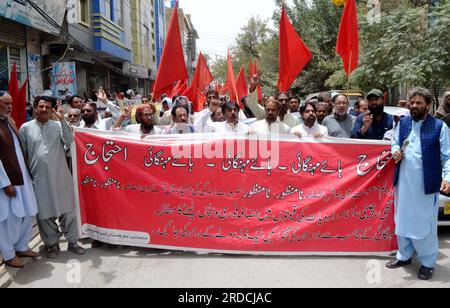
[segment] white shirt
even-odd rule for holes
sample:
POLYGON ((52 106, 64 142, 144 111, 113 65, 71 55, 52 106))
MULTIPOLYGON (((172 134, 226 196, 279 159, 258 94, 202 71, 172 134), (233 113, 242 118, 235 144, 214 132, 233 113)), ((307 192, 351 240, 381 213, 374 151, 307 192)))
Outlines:
POLYGON ((251 134, 289 134, 290 132, 290 127, 283 123, 278 120, 270 125, 266 120, 260 120, 251 125, 249 132, 251 134))
POLYGON ((209 123, 211 124, 203 131, 206 133, 241 133, 247 134, 249 131, 249 126, 244 124, 240 122, 238 122, 235 124, 224 122, 217 122, 213 123, 209 123))
POLYGON ((310 128, 306 126, 303 124, 301 124, 291 129, 291 134, 299 133, 304 137, 315 137, 313 136, 319 133, 323 136, 328 136, 328 130, 325 126, 319 125, 316 121, 315 124, 310 128))
MULTIPOLYGON (((130 125, 124 128, 123 131, 128 133, 140 135, 144 135, 144 134, 141 129, 141 124, 136 124, 134 125, 130 125)), ((147 135, 157 135, 162 134, 162 130, 155 126, 154 126, 153 130, 147 135)))

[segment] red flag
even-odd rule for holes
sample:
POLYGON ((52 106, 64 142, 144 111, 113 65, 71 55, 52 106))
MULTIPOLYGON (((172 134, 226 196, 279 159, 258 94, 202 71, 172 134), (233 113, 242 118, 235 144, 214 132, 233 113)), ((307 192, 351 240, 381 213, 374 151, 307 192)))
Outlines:
POLYGON ((26 98, 28 78, 24 83, 20 89, 19 88, 18 83, 17 66, 15 62, 14 62, 12 71, 10 77, 10 81, 8 87, 8 91, 12 98, 13 102, 13 107, 11 116, 14 120, 18 129, 26 122, 26 98))
POLYGON ((174 98, 172 97, 184 95, 184 93, 187 89, 188 81, 187 79, 182 81, 183 80, 178 81, 177 85, 175 87, 171 93, 170 93, 169 97, 174 98))
POLYGON ((245 66, 242 66, 239 74, 236 80, 236 84, 237 96, 239 100, 238 102, 240 105, 240 99, 245 96, 248 96, 248 88, 245 76, 244 67, 245 66))
POLYGON ((280 24, 280 34, 279 67, 279 74, 278 89, 282 92, 287 92, 294 81, 304 68, 312 59, 312 54, 302 40, 295 30, 289 19, 283 6, 280 24))
POLYGON ((341 56, 346 74, 348 76, 358 67, 359 51, 359 42, 358 27, 357 10, 355 0, 348 0, 344 10, 341 22, 337 41, 336 52, 341 56))
POLYGON ((199 112, 204 109, 204 106, 207 100, 207 99, 204 93, 199 90, 198 88, 191 86, 185 91, 184 95, 187 96, 192 103, 192 107, 194 112, 199 112))
POLYGON ((201 111, 206 100, 204 93, 206 89, 211 83, 214 79, 201 52, 198 59, 197 65, 191 85, 185 94, 193 104, 193 111, 197 112, 201 111))
POLYGON ((8 91, 11 96, 13 99, 18 96, 19 92, 18 79, 17 73, 17 69, 16 62, 14 62, 13 66, 13 70, 11 71, 9 84, 8 87, 8 91))
POLYGON ((228 51, 228 68, 226 85, 230 99, 230 101, 235 101, 237 104, 239 101, 238 94, 236 88, 236 83, 234 71, 233 67, 229 50, 228 51))
POLYGON ((165 93, 169 93, 174 89, 174 84, 178 81, 183 81, 188 79, 188 75, 182 46, 181 39, 178 17, 178 2, 173 10, 173 13, 165 43, 160 65, 158 71, 153 91, 153 97, 156 99, 165 93))
POLYGON ((18 94, 16 98, 13 98, 13 106, 12 113, 11 115, 14 120, 18 129, 19 128, 26 122, 26 98, 27 92, 28 78, 24 83, 20 89, 18 94))

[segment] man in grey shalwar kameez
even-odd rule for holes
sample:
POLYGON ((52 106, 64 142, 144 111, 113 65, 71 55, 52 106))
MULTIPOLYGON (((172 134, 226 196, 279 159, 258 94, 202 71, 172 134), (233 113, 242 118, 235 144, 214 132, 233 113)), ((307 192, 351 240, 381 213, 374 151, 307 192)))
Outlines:
POLYGON ((20 136, 23 142, 31 171, 39 209, 38 222, 41 237, 47 248, 47 257, 51 259, 58 257, 60 251, 59 244, 61 233, 56 221, 59 219, 61 229, 69 243, 68 250, 78 255, 84 254, 85 250, 77 244, 79 237, 78 232, 74 197, 73 182, 65 158, 64 145, 69 146, 73 139, 72 133, 64 118, 64 110, 60 107, 56 112, 52 107, 53 97, 42 97, 36 100, 35 108, 36 112, 36 119, 23 125, 20 130, 20 136), (59 122, 50 120, 53 113, 57 116, 59 122))

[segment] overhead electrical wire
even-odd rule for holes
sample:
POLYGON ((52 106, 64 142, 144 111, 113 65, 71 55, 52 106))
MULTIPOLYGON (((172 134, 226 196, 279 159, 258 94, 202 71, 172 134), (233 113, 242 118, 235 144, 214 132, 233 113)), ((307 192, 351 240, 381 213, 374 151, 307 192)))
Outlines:
POLYGON ((67 41, 69 45, 77 47, 89 55, 93 58, 98 62, 109 69, 117 73, 127 77, 133 77, 132 75, 128 74, 116 67, 107 62, 103 59, 98 56, 89 48, 84 45, 69 33, 68 30, 61 26, 32 0, 24 0, 34 9, 52 26, 60 32, 67 41))

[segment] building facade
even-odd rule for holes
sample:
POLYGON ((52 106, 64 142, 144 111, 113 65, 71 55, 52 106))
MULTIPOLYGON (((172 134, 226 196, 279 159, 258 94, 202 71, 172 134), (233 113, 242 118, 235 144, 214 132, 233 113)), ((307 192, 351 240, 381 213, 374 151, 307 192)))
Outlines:
POLYGON ((63 24, 66 8, 66 2, 55 0, 33 0, 33 3, 44 11, 46 16, 43 16, 24 0, 2 0, 0 3, 0 89, 5 91, 8 87, 10 73, 15 62, 17 67, 19 82, 20 85, 29 77, 29 93, 31 97, 43 92, 43 77, 47 72, 45 65, 45 58, 49 51, 45 42, 58 40, 60 29, 53 27, 53 22, 59 26, 63 24))

